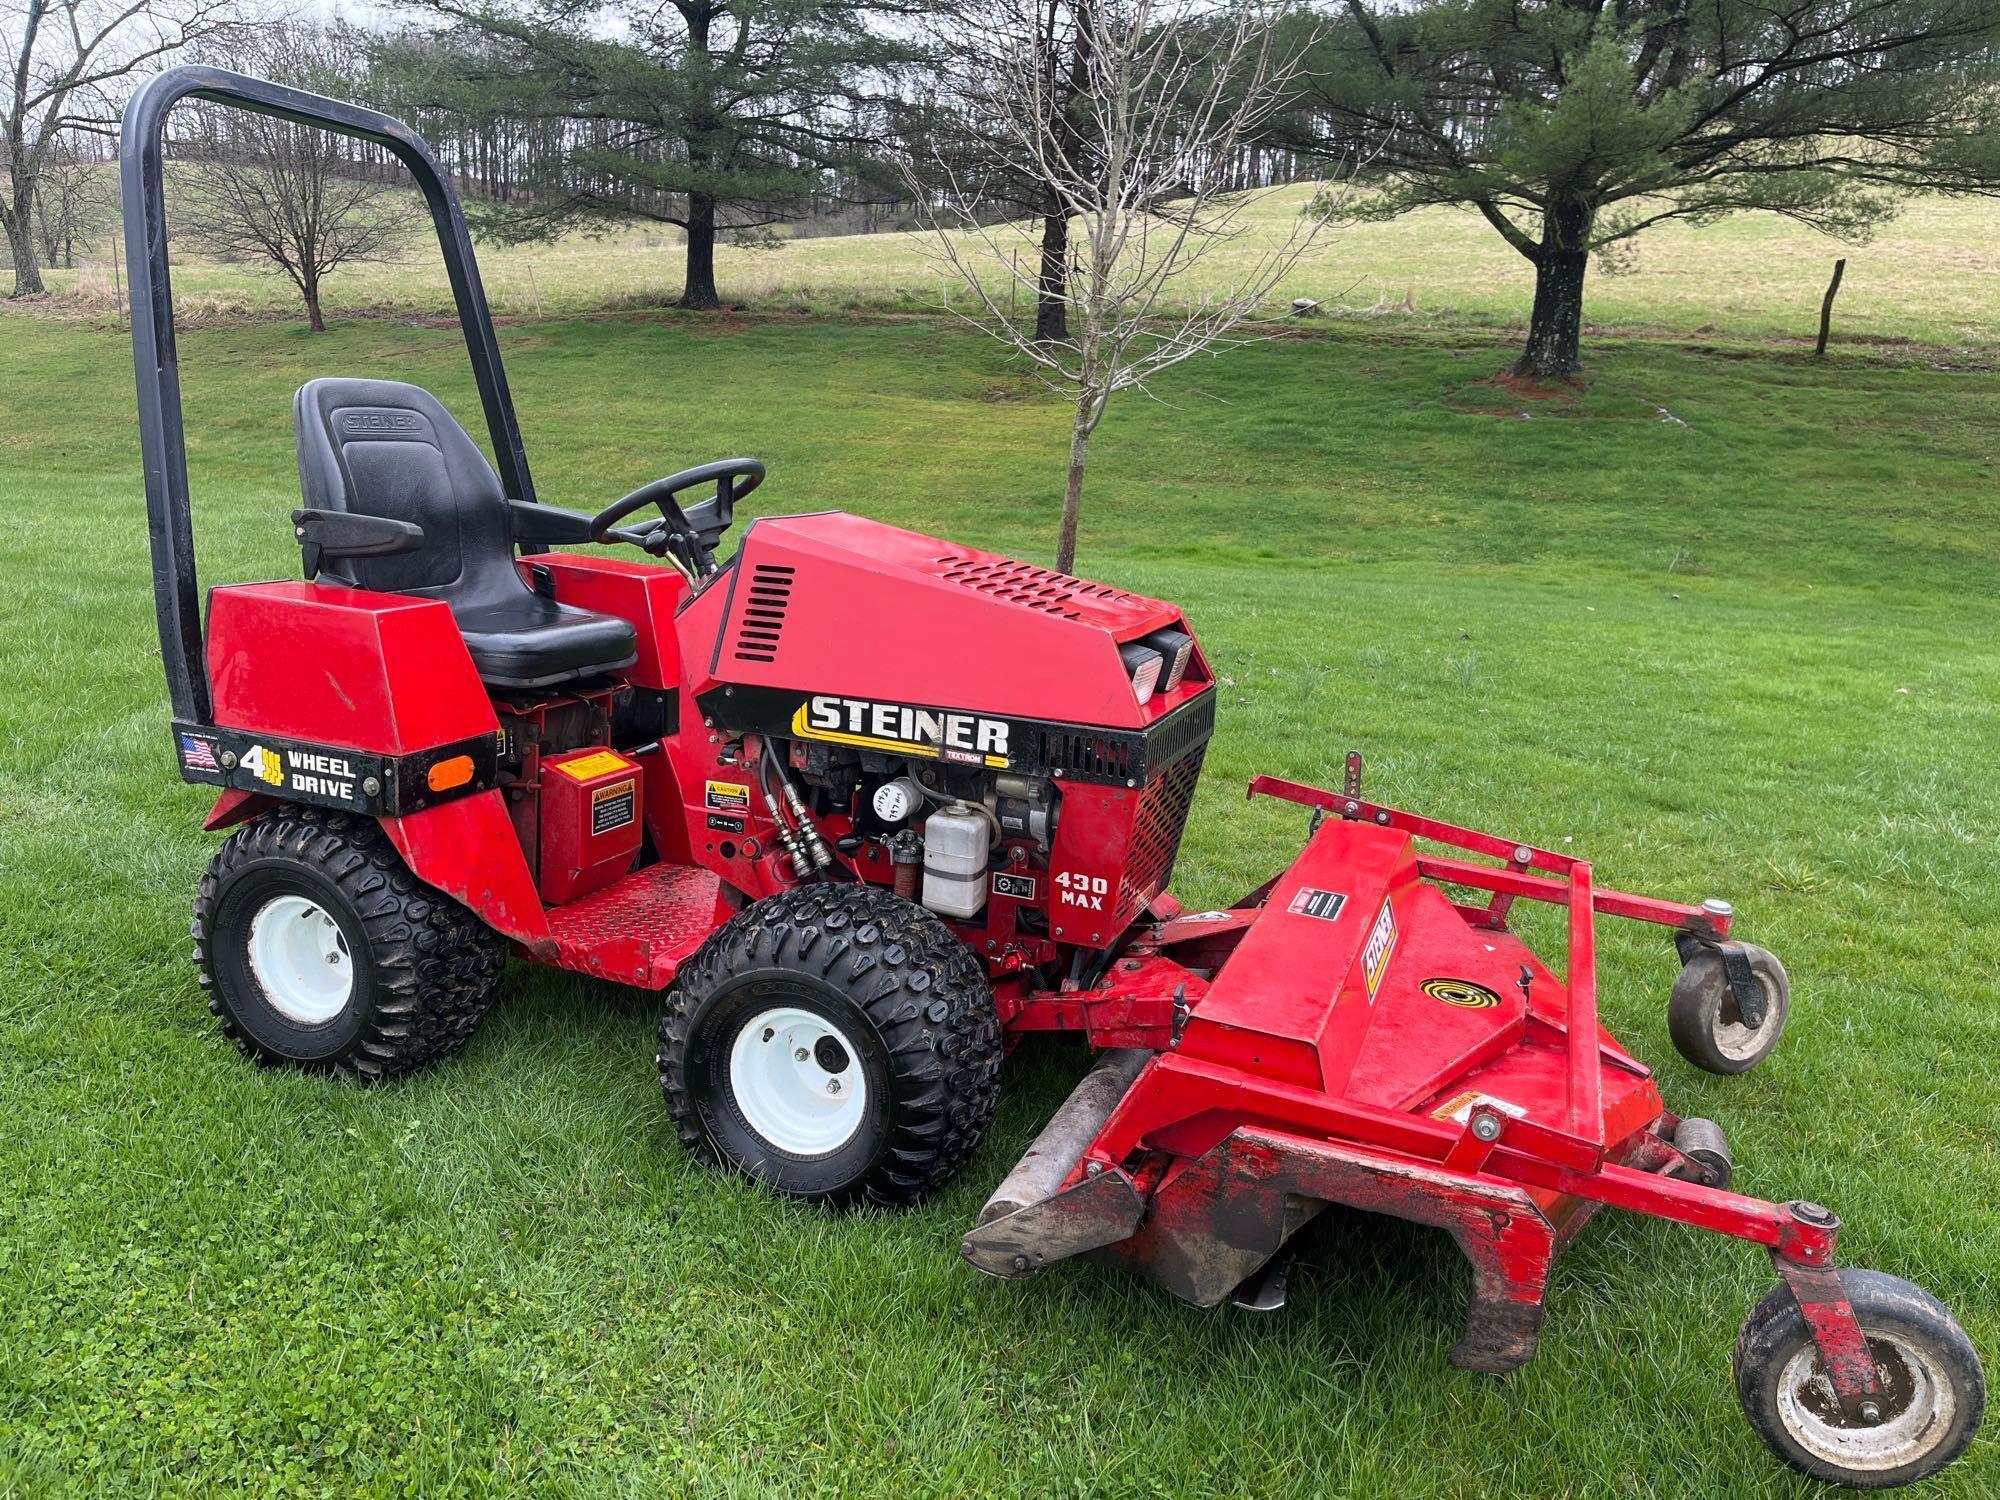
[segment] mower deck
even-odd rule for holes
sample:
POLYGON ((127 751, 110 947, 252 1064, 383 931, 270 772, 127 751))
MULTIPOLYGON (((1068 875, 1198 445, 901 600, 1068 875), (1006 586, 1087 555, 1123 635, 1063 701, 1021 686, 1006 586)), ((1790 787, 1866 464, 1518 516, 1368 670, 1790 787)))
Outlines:
POLYGON ((1173 914, 1138 936, 1118 978, 1144 994, 1177 996, 1171 1032, 1156 1052, 1113 1053, 1096 1069, 993 1198, 962 1249, 974 1267, 1005 1278, 1032 1275, 1062 1257, 1086 1254, 1134 1269, 1200 1306, 1230 1298, 1268 1308, 1283 1299, 1268 1277, 1291 1235, 1332 1202, 1447 1228, 1474 1268, 1466 1334, 1450 1355, 1463 1368, 1501 1372, 1533 1357, 1550 1266, 1563 1245, 1607 1202, 1770 1244, 1801 1275, 1830 1262, 1833 1220, 1724 1192, 1724 1173, 1674 1144, 1682 1122, 1666 1111, 1651 1074, 1597 1023, 1594 918, 1606 912, 1671 927, 1693 943, 1722 943, 1731 923, 1725 906, 1694 907, 1596 888, 1585 862, 1361 800, 1354 769, 1347 796, 1262 777, 1250 789, 1315 808, 1313 832, 1289 869, 1229 911, 1173 914), (1509 908, 1522 897, 1563 904, 1570 919, 1565 981, 1504 925, 1509 908), (1497 866, 1420 852, 1419 838, 1502 860, 1497 866), (1454 898, 1465 889, 1490 893, 1482 905, 1454 898))

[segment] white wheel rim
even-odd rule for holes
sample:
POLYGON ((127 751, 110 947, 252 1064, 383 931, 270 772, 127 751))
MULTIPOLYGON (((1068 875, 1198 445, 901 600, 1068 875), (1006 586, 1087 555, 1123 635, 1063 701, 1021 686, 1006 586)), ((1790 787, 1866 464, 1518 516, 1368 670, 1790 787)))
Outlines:
POLYGON ((1949 1382, 1938 1380, 1922 1351, 1892 1334, 1874 1331, 1868 1335, 1888 1409, 1879 1423, 1850 1425, 1841 1418, 1838 1401, 1813 1343, 1806 1342, 1786 1364, 1777 1392, 1778 1414, 1787 1430, 1801 1446, 1820 1460, 1852 1472, 1879 1472, 1900 1469, 1923 1458, 1950 1429, 1955 1412, 1955 1394, 1949 1382))
POLYGON ((773 1007, 755 1016, 739 1030, 729 1056, 729 1080, 737 1104, 749 1126, 771 1146, 791 1156, 824 1156, 846 1144, 859 1130, 867 1108, 867 1080, 852 1040, 823 1016, 797 1007, 773 1007))
POLYGON ((267 901, 252 918, 248 939, 248 956, 252 972, 270 1005, 288 1020, 307 1026, 323 1025, 345 1010, 354 988, 353 961, 342 929, 320 905, 301 895, 282 895, 267 901))
POLYGON ((1716 1012, 1714 1035, 1716 1046, 1723 1056, 1733 1061, 1740 1061, 1755 1056, 1766 1043, 1767 1036, 1780 1022, 1776 984, 1767 976, 1758 973, 1754 978, 1764 996, 1765 1012, 1762 1024, 1753 1028, 1738 1020, 1730 1021, 1724 1014, 1731 998, 1725 976, 1723 997, 1716 1012))

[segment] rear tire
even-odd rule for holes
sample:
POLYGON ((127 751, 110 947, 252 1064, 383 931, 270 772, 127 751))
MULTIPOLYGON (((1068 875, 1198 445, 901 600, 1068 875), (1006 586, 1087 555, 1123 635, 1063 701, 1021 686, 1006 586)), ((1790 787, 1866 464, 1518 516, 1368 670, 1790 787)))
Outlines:
POLYGON ((1763 1060, 1777 1046, 1788 1018, 1791 993, 1789 977, 1777 957, 1761 947, 1743 943, 1742 949, 1766 1001, 1763 1022, 1755 1029, 1744 1024, 1720 954, 1708 947, 1697 950, 1676 979, 1668 1009, 1669 1032, 1675 1047, 1686 1060, 1705 1071, 1721 1075, 1743 1074, 1763 1060))
POLYGON ((343 814, 287 806, 241 828, 222 845, 202 878, 194 905, 194 957, 210 1008, 241 1052, 262 1065, 289 1065, 369 1083, 428 1067, 464 1047, 488 1011, 505 962, 504 941, 465 908, 415 879, 377 823, 343 814))
POLYGON ((1732 1361, 1738 1395, 1751 1426, 1779 1458, 1813 1478, 1862 1490, 1906 1485, 1938 1471, 1960 1455, 1975 1437, 1985 1406, 1985 1376, 1970 1340, 1946 1308, 1921 1287, 1891 1275, 1867 1270, 1841 1270, 1840 1279, 1876 1361, 1883 1388, 1879 1421, 1849 1422, 1821 1372, 1817 1349, 1792 1290, 1781 1282, 1748 1316, 1739 1334, 1732 1361))
POLYGON ((759 901, 718 930, 683 967, 668 998, 660 1029, 657 1060, 662 1091, 683 1145, 708 1166, 742 1173, 785 1195, 840 1207, 867 1204, 898 1208, 918 1203, 957 1175, 984 1135, 997 1103, 1002 1048, 992 997, 977 960, 935 915, 884 890, 854 885, 811 885, 759 901))

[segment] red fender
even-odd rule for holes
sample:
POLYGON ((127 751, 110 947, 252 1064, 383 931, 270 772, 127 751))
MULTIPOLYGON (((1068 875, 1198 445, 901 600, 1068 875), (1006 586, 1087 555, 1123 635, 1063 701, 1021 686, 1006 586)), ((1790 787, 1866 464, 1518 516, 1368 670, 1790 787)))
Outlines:
POLYGON ((232 827, 260 816, 279 804, 279 799, 265 794, 246 790, 228 789, 221 792, 202 825, 204 831, 215 831, 232 827))
MULTIPOLYGON (((490 926, 548 959, 554 951, 549 924, 533 877, 498 789, 402 817, 384 817, 380 823, 414 875, 422 882, 459 900, 490 926)), ((282 803, 267 794, 232 789, 223 791, 202 825, 212 832, 257 819, 282 803)))
POLYGON ((405 816, 381 818, 383 827, 417 879, 459 900, 496 931, 530 948, 538 957, 553 958, 554 948, 550 926, 532 873, 500 791, 496 788, 405 816))

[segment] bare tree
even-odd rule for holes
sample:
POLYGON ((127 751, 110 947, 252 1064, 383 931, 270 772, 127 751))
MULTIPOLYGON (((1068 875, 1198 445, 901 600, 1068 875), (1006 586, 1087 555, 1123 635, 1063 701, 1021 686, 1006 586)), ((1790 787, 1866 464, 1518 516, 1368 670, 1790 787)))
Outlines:
POLYGON ((74 132, 47 155, 39 179, 34 211, 34 235, 47 268, 74 268, 79 247, 86 249, 112 216, 115 200, 115 172, 105 151, 96 148, 93 137, 74 132))
POLYGON ((1036 337, 1048 342, 1067 338, 1065 285, 1069 270, 1069 220, 1055 185, 1037 173, 1034 162, 1016 150, 1007 123, 990 118, 985 107, 991 91, 994 31, 1004 28, 1011 33, 1012 50, 1047 70, 1044 93, 1051 144, 1060 149, 1072 175, 1088 170, 1087 143, 1081 126, 1082 91, 1088 80, 1089 14, 1094 0, 1032 0, 1000 6, 988 0, 937 0, 929 16, 930 47, 937 64, 933 105, 923 131, 925 156, 945 165, 956 190, 978 199, 984 215, 1038 220, 1039 245, 1028 252, 1036 256, 1036 337))
MULTIPOLYGON (((421 216, 409 187, 381 177, 377 164, 363 160, 349 138, 267 116, 195 106, 199 127, 183 149, 190 163, 177 174, 176 228, 189 242, 222 259, 252 263, 288 278, 301 295, 312 332, 325 332, 320 290, 326 278, 344 265, 395 260, 421 216)), ((342 64, 361 57, 361 39, 346 26, 297 23, 268 29, 230 54, 234 67, 321 94, 350 97, 361 91, 359 76, 342 64)))
POLYGON ((63 139, 79 131, 109 136, 115 133, 117 98, 125 82, 181 48, 223 34, 235 24, 230 0, 0 0, 0 172, 7 179, 0 197, 0 227, 7 235, 15 276, 13 296, 40 294, 44 289, 36 254, 34 216, 44 172, 63 139))
POLYGON ((925 210, 938 253, 973 294, 976 322, 1026 359, 1072 406, 1071 441, 1056 566, 1072 569, 1089 446, 1113 396, 1203 352, 1248 340, 1237 333, 1314 239, 1338 203, 1330 196, 1268 245, 1248 242, 1250 194, 1225 191, 1226 171, 1242 144, 1265 123, 1294 74, 1305 39, 1280 44, 1281 5, 1255 0, 1092 0, 1074 11, 1078 35, 1064 56, 1051 57, 1052 31, 1032 14, 1049 0, 968 0, 963 12, 989 62, 982 80, 971 83, 988 137, 1017 174, 1048 183, 1057 211, 1070 223, 1074 266, 1059 291, 1067 322, 1066 337, 1046 338, 1006 316, 1010 283, 1047 291, 1040 264, 1018 266, 1019 225, 991 225, 975 182, 941 162, 945 191, 925 210), (1195 290, 1188 274, 1228 246, 1242 256, 1232 279, 1195 290))

